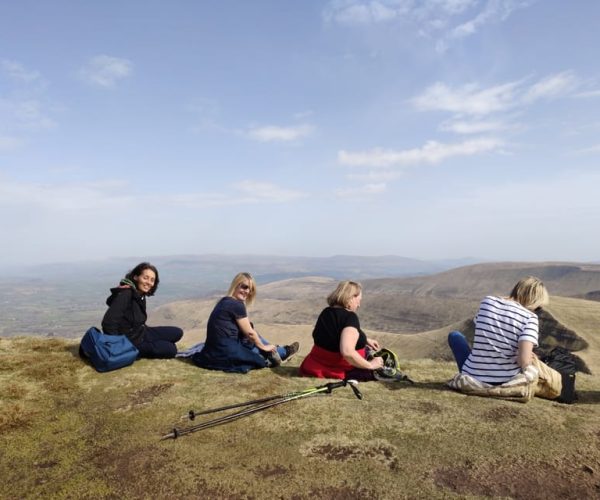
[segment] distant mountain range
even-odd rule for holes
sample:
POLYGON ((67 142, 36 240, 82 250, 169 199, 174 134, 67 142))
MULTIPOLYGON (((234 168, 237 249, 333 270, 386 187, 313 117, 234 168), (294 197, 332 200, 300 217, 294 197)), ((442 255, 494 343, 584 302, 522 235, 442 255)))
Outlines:
MULTIPOLYGON (((529 273, 543 279, 552 295, 598 300, 600 296, 600 265, 584 263, 481 263, 449 269, 456 261, 423 261, 395 256, 370 257, 340 256, 321 258, 234 255, 230 256, 202 255, 198 256, 165 256, 150 259, 160 270, 161 284, 157 294, 149 300, 149 311, 165 305, 165 312, 171 309, 170 304, 180 301, 188 301, 188 311, 175 315, 183 328, 202 328, 205 310, 213 307, 214 298, 224 294, 234 274, 243 270, 251 272, 259 284, 258 300, 252 312, 254 321, 290 325, 313 324, 329 293, 339 279, 358 279, 364 284, 364 295, 361 320, 365 328, 392 333, 417 333, 435 329, 472 316, 479 300, 487 294, 507 295, 516 281, 529 273)), ((11 276, 0 277, 0 336, 27 335, 33 334, 72 337, 81 336, 84 329, 101 321, 110 287, 116 286, 120 278, 142 259, 130 258, 91 262, 34 266, 11 276)))

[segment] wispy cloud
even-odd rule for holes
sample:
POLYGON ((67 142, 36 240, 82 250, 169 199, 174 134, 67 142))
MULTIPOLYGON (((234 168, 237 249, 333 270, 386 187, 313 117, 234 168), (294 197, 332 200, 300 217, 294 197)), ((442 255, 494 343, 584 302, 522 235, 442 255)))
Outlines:
POLYGON ((305 194, 299 191, 286 189, 271 183, 247 180, 234 184, 233 188, 241 194, 240 203, 257 203, 261 202, 276 203, 283 203, 293 201, 305 197, 305 194))
POLYGON ((385 183, 379 183, 375 184, 371 183, 356 187, 348 188, 340 188, 335 190, 335 196, 339 198, 359 200, 375 196, 384 192, 388 189, 385 183))
POLYGON ((90 183, 31 183, 3 180, 0 184, 0 205, 31 206, 39 207, 44 210, 55 211, 70 211, 114 209, 123 205, 134 206, 134 196, 127 194, 124 183, 115 181, 105 181, 90 183))
POLYGON ((10 151, 15 150, 19 148, 23 145, 23 140, 15 137, 5 136, 0 136, 0 152, 6 151, 10 151))
POLYGON ((347 180, 355 181, 372 185, 387 183, 398 178, 402 175, 402 171, 396 169, 378 168, 376 167, 370 170, 366 170, 362 169, 358 172, 354 171, 346 175, 347 180))
POLYGON ((459 143, 449 144, 440 143, 436 141, 429 141, 421 148, 397 151, 377 148, 368 151, 350 152, 343 150, 338 152, 338 160, 340 164, 350 166, 382 167, 386 168, 396 166, 408 166, 424 164, 435 164, 452 157, 459 156, 468 156, 497 150, 504 144, 501 140, 494 138, 480 138, 459 143))
POLYGON ((0 98, 0 125, 3 125, 6 129, 13 130, 31 130, 50 129, 56 127, 56 122, 51 118, 47 114, 42 103, 38 100, 34 99, 29 99, 23 100, 14 98, 10 99, 4 99, 0 98))
POLYGON ((452 120, 442 123, 440 126, 440 130, 463 135, 474 134, 479 134, 504 131, 510 126, 502 121, 495 121, 475 120, 471 121, 457 120, 452 120))
POLYGON ((161 203, 166 206, 180 206, 192 208, 227 206, 250 205, 264 203, 285 203, 292 202, 307 196, 306 194, 300 191, 284 188, 272 183, 249 180, 244 180, 229 186, 230 189, 218 192, 181 193, 171 195, 164 197, 156 195, 161 199, 161 203))
POLYGON ((214 206, 230 206, 266 203, 287 203, 306 197, 306 194, 300 191, 284 188, 271 183, 249 180, 240 181, 221 192, 178 193, 165 195, 159 193, 143 194, 136 193, 128 183, 120 180, 106 180, 94 182, 70 183, 32 183, 3 179, 0 183, 0 206, 22 206, 36 207, 45 211, 56 212, 106 211, 115 212, 124 208, 153 205, 164 207, 185 207, 194 208, 214 206))
POLYGON ((375 1, 371 0, 367 1, 359 0, 333 0, 324 9, 323 16, 326 21, 349 25, 356 25, 378 23, 392 20, 398 17, 408 14, 411 8, 403 2, 385 0, 375 1))
POLYGON ((79 76, 85 81, 93 85, 105 88, 113 88, 120 81, 130 76, 133 72, 133 66, 132 62, 126 59, 103 55, 99 55, 90 59, 79 71, 79 76))
POLYGON ((436 83, 426 89, 423 93, 412 100, 413 105, 420 111, 443 111, 471 115, 483 115, 506 110, 516 105, 515 100, 515 95, 522 82, 517 81, 482 89, 478 84, 469 84, 454 89, 441 82, 436 83))
POLYGON ((444 52, 453 40, 463 39, 475 34, 487 25, 504 22, 516 11, 533 5, 538 0, 422 0, 418 1, 404 0, 331 0, 323 9, 323 19, 327 22, 347 26, 364 27, 397 21, 412 24, 417 34, 434 40, 437 52, 444 52))
POLYGON ((585 148, 575 151, 575 153, 582 154, 596 154, 600 153, 600 144, 597 144, 590 147, 586 148, 585 148))
POLYGON ((562 96, 572 92, 579 84, 579 80, 570 70, 553 75, 551 75, 541 80, 533 85, 528 89, 523 97, 523 101, 527 103, 542 99, 550 99, 562 96))
POLYGON ((28 69, 22 64, 16 61, 5 59, 0 59, 0 70, 14 80, 27 83, 32 82, 41 78, 41 74, 37 71, 28 69))
POLYGON ((600 97, 600 89, 596 89, 598 90, 593 90, 580 92, 574 95, 574 97, 581 98, 593 98, 600 97))
POLYGON ((482 8, 474 17, 467 21, 456 26, 450 33, 450 38, 463 38, 474 34, 485 25, 492 23, 502 22, 509 18, 511 14, 517 10, 528 7, 533 4, 536 0, 489 0, 486 2, 480 2, 483 4, 482 8))
POLYGON ((313 132, 314 128, 312 125, 306 124, 285 127, 272 125, 256 127, 248 130, 247 135, 253 139, 262 142, 289 142, 298 140, 308 136, 313 132))
POLYGON ((420 95, 410 100, 416 109, 422 111, 444 111, 464 115, 482 116, 500 112, 530 104, 541 99, 553 99, 572 94, 581 82, 570 70, 556 74, 547 76, 528 86, 525 79, 501 84, 486 88, 481 88, 480 84, 472 83, 457 88, 453 88, 441 82, 437 82, 429 87, 420 95))

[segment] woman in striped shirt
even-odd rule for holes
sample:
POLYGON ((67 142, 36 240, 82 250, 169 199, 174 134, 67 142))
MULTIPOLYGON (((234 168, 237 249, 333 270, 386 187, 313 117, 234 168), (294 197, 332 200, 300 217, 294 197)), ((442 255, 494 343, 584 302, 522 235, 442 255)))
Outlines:
POLYGON ((475 332, 472 350, 463 335, 456 331, 449 334, 448 340, 460 371, 482 382, 493 385, 503 384, 523 371, 530 365, 534 365, 539 373, 539 379, 549 380, 559 395, 561 390, 560 384, 561 378, 560 374, 538 360, 532 350, 538 345, 538 318, 534 310, 547 304, 549 300, 548 292, 540 279, 531 276, 520 280, 514 287, 509 297, 488 296, 483 299, 475 318, 475 332))

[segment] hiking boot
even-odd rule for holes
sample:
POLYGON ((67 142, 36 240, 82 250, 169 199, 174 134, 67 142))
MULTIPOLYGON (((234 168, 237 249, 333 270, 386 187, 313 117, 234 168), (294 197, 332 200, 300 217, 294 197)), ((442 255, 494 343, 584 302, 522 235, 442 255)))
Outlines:
POLYGON ((292 343, 292 344, 284 346, 286 353, 284 357, 282 359, 283 362, 287 362, 290 358, 298 352, 299 348, 299 343, 297 342, 292 343))
POLYGON ((556 400, 559 402, 567 404, 571 404, 577 401, 578 397, 575 391, 575 374, 564 373, 561 373, 562 383, 562 388, 560 396, 556 400))
POLYGON ((266 356, 266 366, 269 368, 277 367, 281 365, 282 361, 282 360, 278 352, 276 350, 272 352, 269 352, 266 356))

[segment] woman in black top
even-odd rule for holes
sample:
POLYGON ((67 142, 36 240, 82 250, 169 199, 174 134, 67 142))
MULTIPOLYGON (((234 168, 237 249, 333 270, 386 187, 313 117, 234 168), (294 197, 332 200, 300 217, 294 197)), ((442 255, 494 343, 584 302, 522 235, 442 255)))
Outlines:
POLYGON ((146 297, 154 295, 158 287, 159 277, 156 267, 146 262, 141 262, 120 281, 120 286, 111 289, 111 293, 106 302, 109 308, 106 312, 102 321, 103 332, 107 334, 121 334, 126 335, 139 351, 140 357, 153 358, 174 358, 177 352, 176 342, 180 340, 183 335, 182 329, 172 326, 149 327, 145 323, 147 319, 146 308, 146 297))
POLYGON ((383 366, 383 361, 381 357, 375 357, 370 360, 366 359, 366 348, 376 351, 381 347, 376 340, 368 338, 361 328, 356 312, 360 306, 362 298, 362 288, 360 284, 352 281, 341 281, 327 299, 329 306, 322 311, 313 330, 314 345, 310 352, 301 365, 300 370, 301 375, 327 378, 373 380, 373 371, 383 366))

